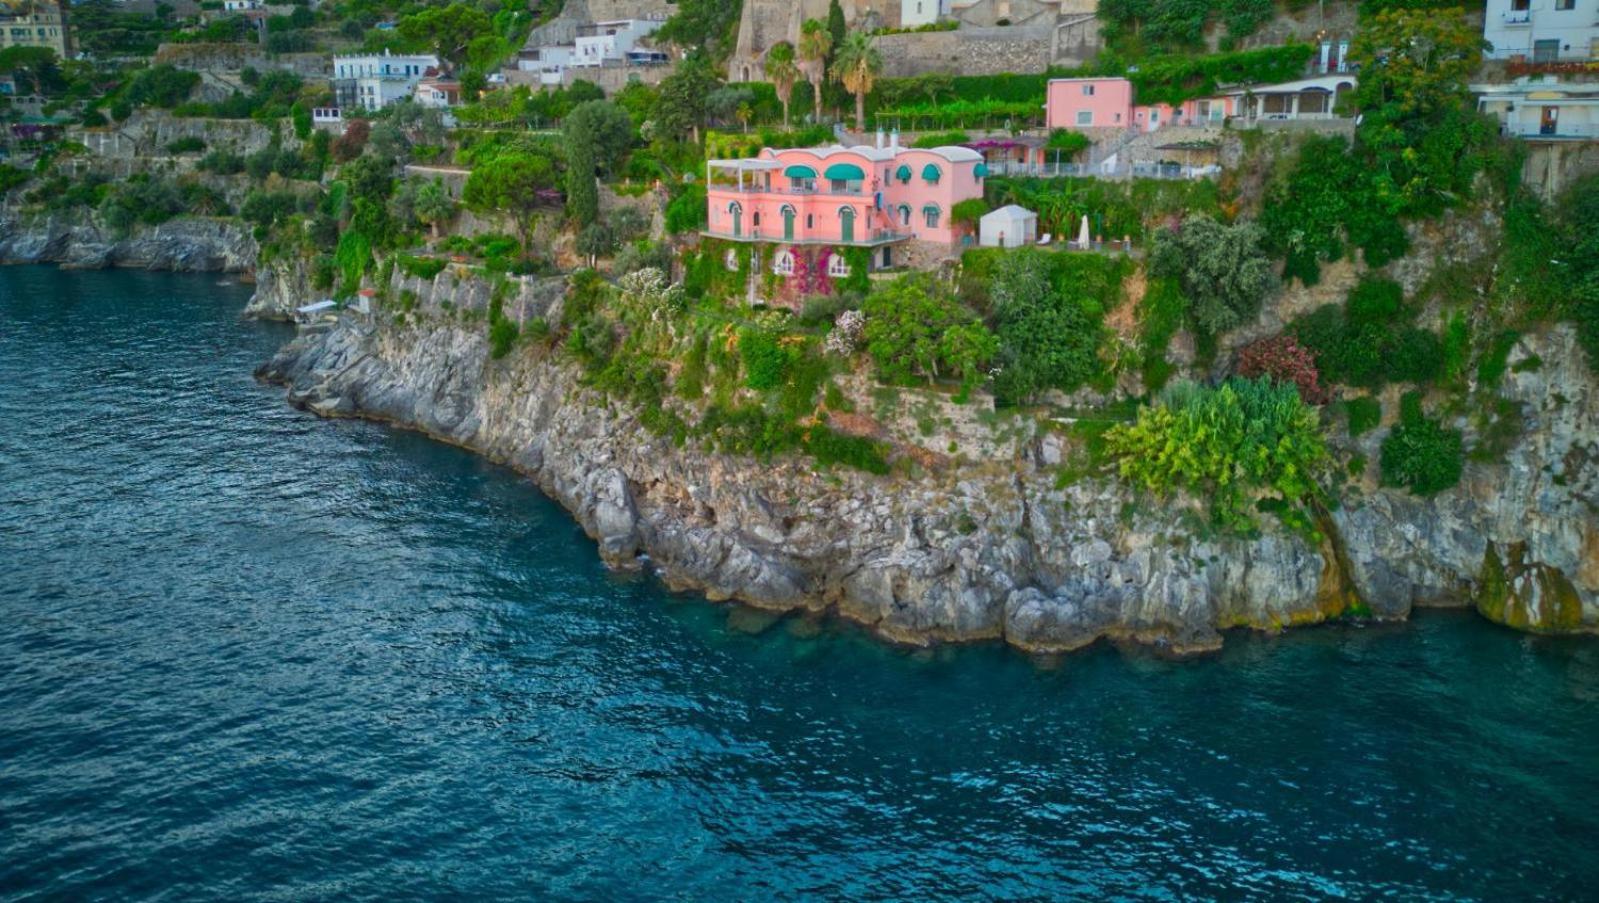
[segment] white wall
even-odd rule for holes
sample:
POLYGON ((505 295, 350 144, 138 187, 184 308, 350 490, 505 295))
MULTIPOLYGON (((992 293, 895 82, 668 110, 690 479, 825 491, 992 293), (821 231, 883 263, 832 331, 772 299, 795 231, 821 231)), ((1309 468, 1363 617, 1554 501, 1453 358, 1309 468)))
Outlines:
POLYGON ((1591 58, 1594 52, 1594 40, 1599 37, 1599 0, 1529 0, 1518 4, 1516 0, 1487 0, 1484 24, 1484 38, 1494 47, 1489 55, 1500 60, 1519 54, 1532 61, 1541 41, 1558 41, 1558 59, 1583 60, 1591 58), (1570 2, 1571 9, 1556 8, 1570 2), (1526 6, 1525 10, 1512 9, 1516 5, 1526 6))

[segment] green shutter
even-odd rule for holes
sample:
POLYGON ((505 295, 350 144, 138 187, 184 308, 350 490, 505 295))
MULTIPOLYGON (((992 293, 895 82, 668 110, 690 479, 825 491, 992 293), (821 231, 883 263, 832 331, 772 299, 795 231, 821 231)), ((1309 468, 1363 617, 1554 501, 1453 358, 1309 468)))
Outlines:
POLYGON ((813 168, 803 165, 790 165, 782 172, 788 179, 814 179, 816 176, 816 172, 813 168))
POLYGON ((936 183, 940 180, 941 172, 939 168, 934 164, 929 163, 924 168, 922 172, 922 176, 928 183, 936 183))
POLYGON ((850 181, 863 181, 865 177, 864 171, 854 164, 840 163, 828 167, 824 173, 825 177, 831 180, 850 181))
POLYGON ((984 178, 988 176, 989 172, 988 168, 985 163, 978 163, 974 169, 974 175, 978 178, 984 178))
POLYGON ((896 174, 897 178, 903 183, 907 183, 911 180, 912 174, 912 169, 907 165, 903 164, 898 167, 896 174))

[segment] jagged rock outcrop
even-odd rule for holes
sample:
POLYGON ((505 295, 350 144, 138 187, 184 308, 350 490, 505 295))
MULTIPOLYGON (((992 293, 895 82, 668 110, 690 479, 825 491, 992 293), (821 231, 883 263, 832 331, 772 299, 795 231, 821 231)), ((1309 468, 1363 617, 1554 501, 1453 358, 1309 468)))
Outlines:
POLYGON ((316 300, 327 292, 318 292, 313 288, 310 270, 311 262, 305 255, 285 255, 261 262, 256 273, 256 288, 244 311, 246 316, 267 320, 291 320, 296 308, 316 300))
POLYGON ((262 368, 260 376, 287 384, 292 402, 326 415, 371 417, 409 426, 486 454, 528 474, 580 521, 608 561, 627 566, 645 557, 671 587, 775 610, 832 610, 895 640, 914 643, 1000 638, 1028 650, 1071 650, 1103 637, 1124 638, 1184 652, 1215 649, 1228 626, 1274 627, 1322 621, 1346 613, 1323 550, 1296 535, 1272 531, 1256 541, 1194 535, 1200 513, 1189 505, 1143 506, 1114 480, 1056 487, 1049 460, 1058 460, 1057 436, 1044 436, 1019 460, 976 465, 920 478, 878 477, 847 470, 819 473, 809 460, 784 459, 765 462, 676 446, 643 430, 632 413, 584 389, 570 365, 547 353, 530 351, 491 361, 481 324, 457 315, 377 326, 349 319, 326 331, 305 333, 262 368))
MULTIPOLYGON (((1108 636, 1188 653, 1217 648, 1227 627, 1276 628, 1321 622, 1355 613, 1403 619, 1414 605, 1473 605, 1493 620, 1528 630, 1573 631, 1599 628, 1599 476, 1588 463, 1599 450, 1599 394, 1568 329, 1559 327, 1524 338, 1511 361, 1544 360, 1543 366, 1513 368, 1500 392, 1527 412, 1526 433, 1500 461, 1471 463, 1462 486, 1426 500, 1366 483, 1346 490, 1344 506, 1325 514, 1325 539, 1318 545, 1273 524, 1256 540, 1206 535, 1200 510, 1179 500, 1152 505, 1115 481, 1084 481, 1060 489, 1053 480, 1059 437, 1046 433, 1018 460, 971 465, 914 479, 844 471, 821 473, 802 459, 764 462, 678 446, 645 431, 629 411, 593 394, 558 356, 533 350, 491 361, 482 325, 465 316, 432 316, 378 327, 353 320, 299 337, 260 372, 288 386, 291 401, 328 416, 368 416, 415 428, 486 454, 524 472, 574 514, 612 564, 649 563, 671 587, 778 611, 833 611, 898 642, 999 639, 1028 650, 1063 652, 1108 636)), ((557 316, 558 296, 545 292, 531 316, 557 316)), ((1382 429, 1362 439, 1375 456, 1382 429)))
POLYGON ((203 217, 180 217, 158 226, 134 228, 127 236, 119 236, 82 216, 20 216, 11 211, 0 211, 0 263, 55 263, 66 267, 88 269, 117 267, 194 272, 239 272, 253 270, 257 253, 257 246, 247 227, 234 220, 203 217))

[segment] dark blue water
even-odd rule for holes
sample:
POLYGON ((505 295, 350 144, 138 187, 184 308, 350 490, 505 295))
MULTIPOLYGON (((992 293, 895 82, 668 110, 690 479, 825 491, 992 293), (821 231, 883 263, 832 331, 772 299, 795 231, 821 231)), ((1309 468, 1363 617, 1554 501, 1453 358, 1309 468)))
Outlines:
POLYGON ((235 318, 248 290, 213 278, 0 269, 0 897, 274 899, 500 897, 556 899, 1376 897, 1589 898, 1599 889, 1599 641, 1529 639, 1460 614, 1424 614, 1409 626, 1305 630, 1275 639, 1238 634, 1218 657, 1179 665, 1100 649, 1044 665, 994 647, 914 653, 884 647, 845 627, 760 620, 606 572, 573 522, 516 475, 411 434, 298 414, 248 374, 287 334, 235 318))

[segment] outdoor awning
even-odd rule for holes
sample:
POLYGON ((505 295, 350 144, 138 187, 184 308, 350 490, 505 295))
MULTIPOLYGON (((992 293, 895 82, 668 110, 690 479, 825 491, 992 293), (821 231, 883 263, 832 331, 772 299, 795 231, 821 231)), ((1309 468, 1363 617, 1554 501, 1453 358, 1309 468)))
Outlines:
POLYGON ((816 176, 816 172, 813 168, 808 166, 795 164, 787 167, 783 172, 784 176, 791 179, 814 179, 816 176))
POLYGON ((937 213, 940 209, 938 205, 934 203, 927 203, 922 209, 924 213, 930 211, 937 213))
POLYGON ((865 177, 864 171, 857 165, 845 163, 839 163, 828 167, 823 174, 830 180, 851 181, 862 181, 865 177))
POLYGON ((901 164, 896 171, 897 178, 903 183, 908 183, 912 176, 912 169, 907 165, 901 164))
POLYGON ((988 176, 989 172, 988 168, 985 163, 978 163, 974 169, 974 175, 978 178, 983 178, 988 176))
POLYGON ((922 169, 922 176, 926 181, 934 183, 938 182, 941 176, 941 171, 935 164, 929 163, 922 169))

